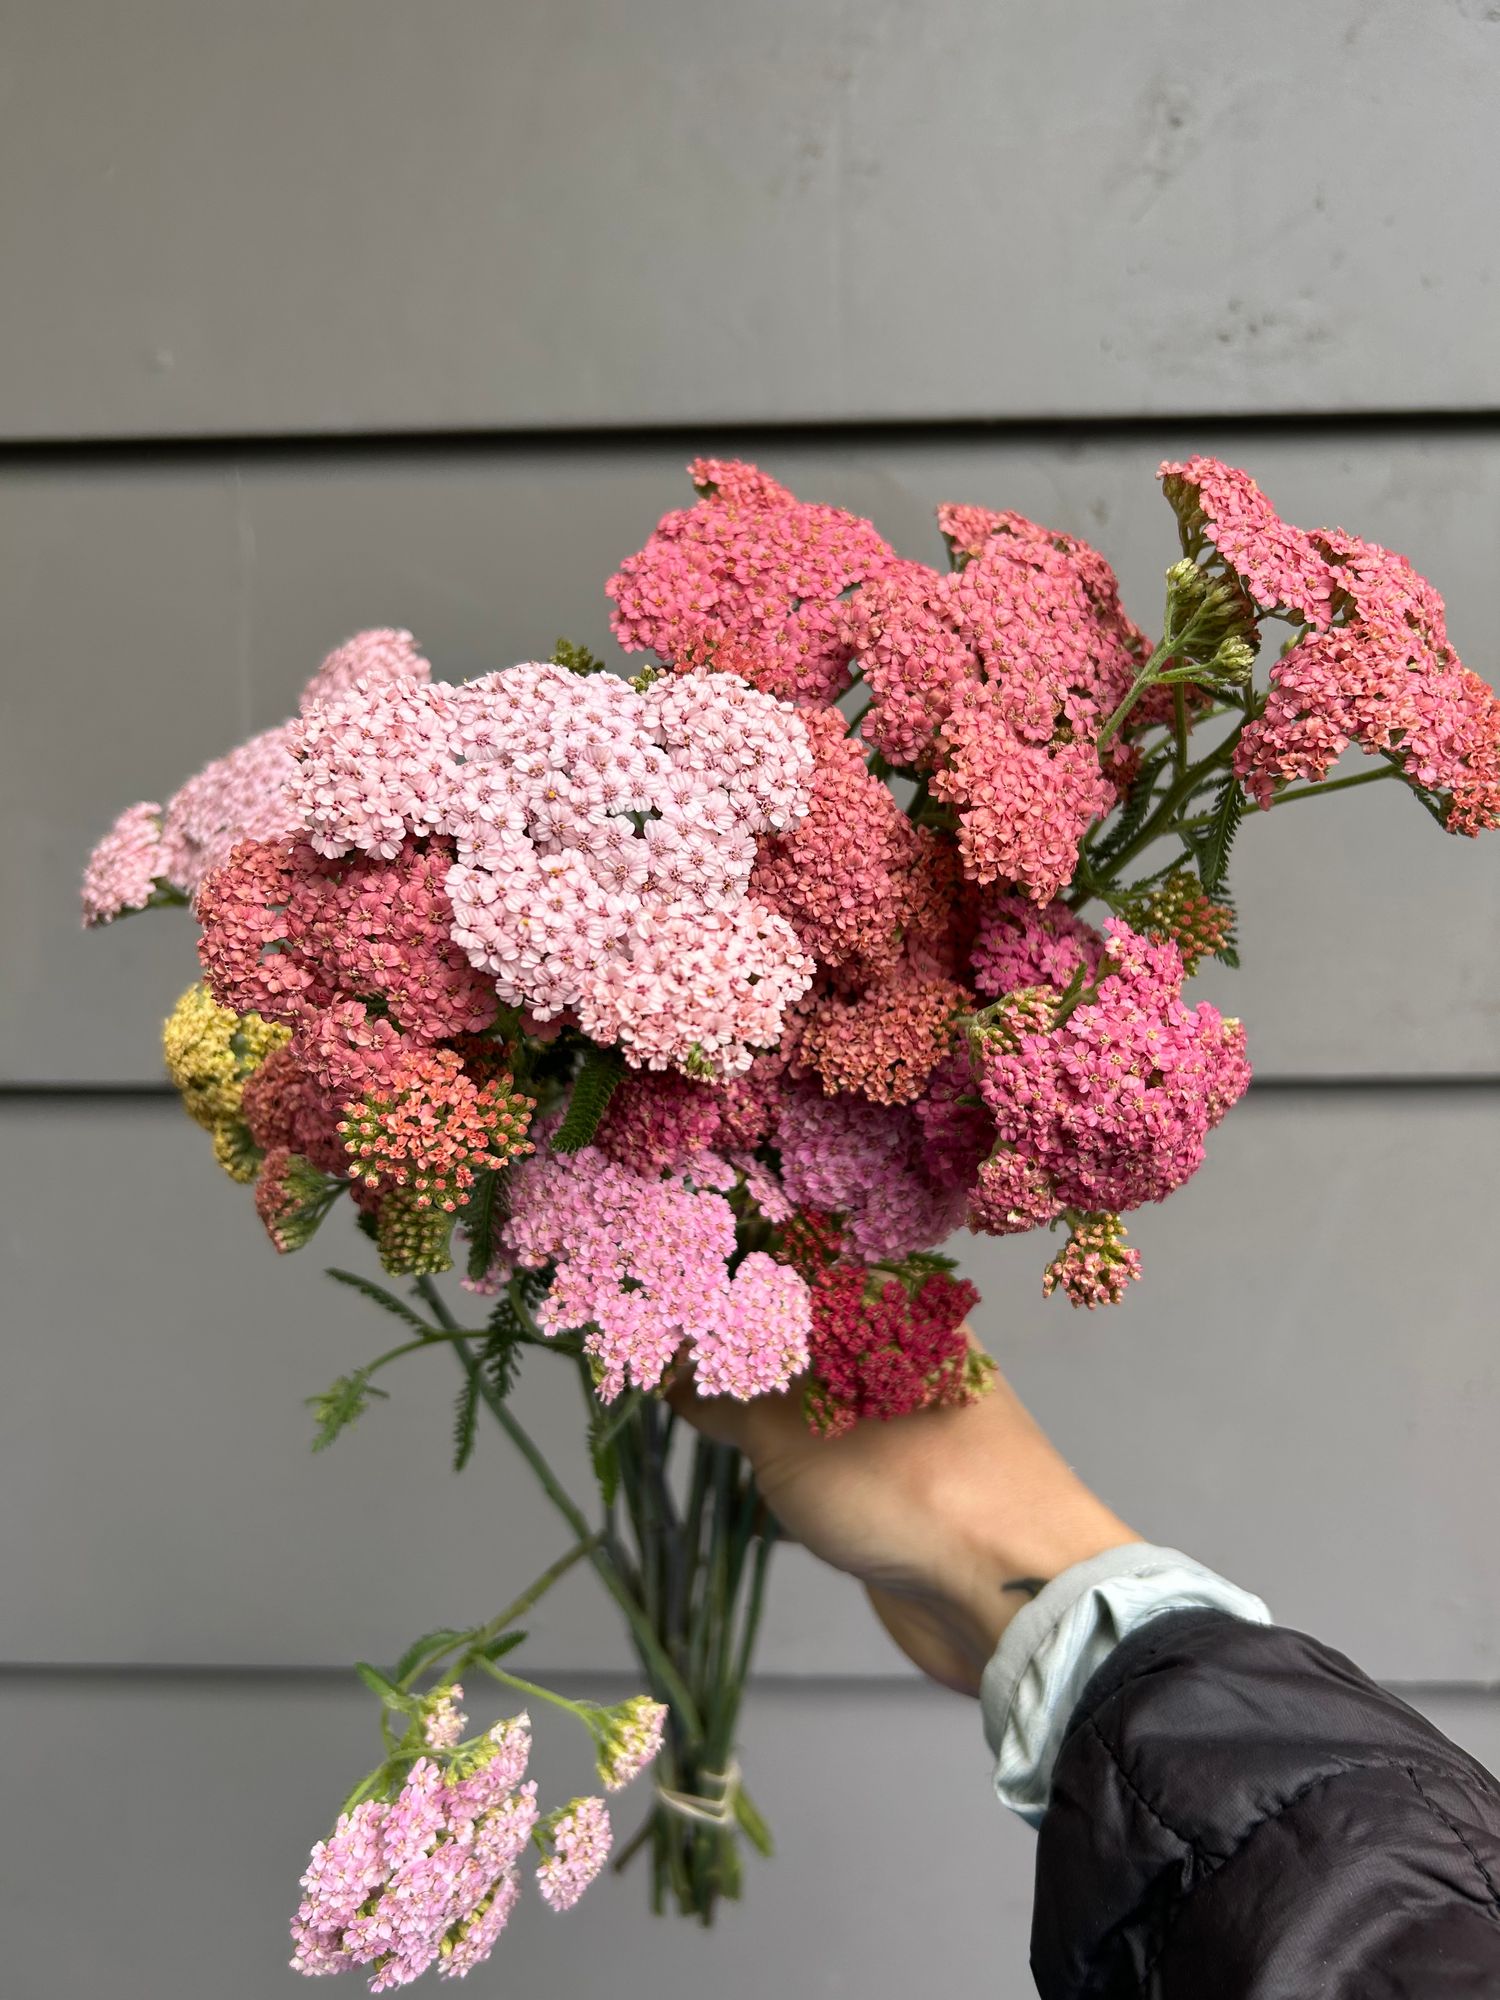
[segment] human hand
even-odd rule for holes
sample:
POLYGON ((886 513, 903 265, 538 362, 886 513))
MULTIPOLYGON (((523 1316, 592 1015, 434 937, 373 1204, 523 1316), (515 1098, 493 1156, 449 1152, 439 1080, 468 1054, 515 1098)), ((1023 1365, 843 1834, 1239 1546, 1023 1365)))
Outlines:
POLYGON ((1003 1378, 995 1375, 989 1392, 973 1405, 863 1423, 838 1438, 815 1437, 807 1427, 797 1389, 744 1404, 725 1398, 702 1400, 686 1376, 671 1394, 674 1408, 708 1437, 743 1450, 778 1524, 823 1560, 860 1580, 888 1633, 921 1670, 948 1687, 972 1694, 1009 1618, 1046 1582, 1073 1563, 1139 1538, 1091 1494, 1058 1454, 1003 1378))

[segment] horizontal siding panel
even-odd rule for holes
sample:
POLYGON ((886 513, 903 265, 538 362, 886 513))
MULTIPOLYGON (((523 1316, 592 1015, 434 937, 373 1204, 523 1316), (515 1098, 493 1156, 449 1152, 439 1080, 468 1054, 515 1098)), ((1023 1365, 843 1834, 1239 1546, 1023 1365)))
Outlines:
MULTIPOLYGON (((329 1453, 311 1456, 304 1397, 390 1343, 385 1317, 319 1276, 324 1261, 360 1265, 365 1244, 343 1219, 299 1257, 279 1263, 261 1238, 247 1194, 216 1175, 202 1137, 169 1104, 68 1102, 7 1107, 0 1212, 10 1334, 0 1359, 0 1660, 324 1664, 394 1656, 417 1630, 489 1616, 564 1544, 523 1470, 488 1431, 464 1476, 445 1470, 452 1371, 438 1353, 409 1358, 387 1382, 394 1393, 329 1453)), ((1117 1314, 1081 1315, 1039 1296, 1043 1238, 954 1245, 984 1295, 976 1326, 1066 1454, 1142 1535, 1185 1547, 1263 1593, 1286 1621, 1316 1630, 1388 1678, 1443 1681, 1500 1679, 1500 1609, 1493 1590, 1500 1372, 1487 1274, 1479 1258, 1500 1177, 1500 1126, 1490 1094, 1355 1091, 1252 1098, 1212 1138, 1208 1165, 1184 1192, 1131 1222, 1147 1275, 1117 1314)), ((852 1586, 830 1582, 796 1549, 782 1557, 763 1656, 768 1671, 888 1674, 894 1658, 852 1586)), ((538 1664, 600 1669, 625 1663, 614 1615, 585 1577, 549 1598, 533 1623, 538 1664)), ((581 1492, 578 1409, 570 1370, 533 1358, 519 1408, 581 1492)))
MULTIPOLYGON (((7 1774, 7 1811, 0 1823, 0 1898, 7 1910, 7 1991, 17 2000, 160 2000, 202 1992, 208 1963, 216 2000, 292 2000, 307 1989, 284 1965, 297 1875, 338 1800, 375 1755, 372 1704, 361 1692, 294 1680, 0 1679, 0 1749, 7 1774), (59 1743, 88 1778, 88 1811, 70 1811, 56 1772, 59 1743)), ((726 1907, 713 1932, 649 1916, 639 1862, 622 1878, 608 1872, 564 1923, 526 1894, 477 1990, 652 1993, 654 2000, 761 2000, 769 1992, 901 2000, 931 1984, 934 1938, 940 1939, 944 1990, 1035 2000, 1026 1964, 1036 1840, 993 1799, 976 1707, 933 1687, 753 1687, 744 1715, 742 1751, 747 1778, 779 1841, 769 1866, 749 1857, 744 1903, 726 1907)), ((1481 1760, 1500 1767, 1500 1700, 1492 1694, 1423 1689, 1416 1705, 1481 1760)), ((592 1783, 576 1725, 537 1704, 535 1765, 544 1805, 592 1783)), ((645 1803, 640 1787, 610 1802, 622 1838, 632 1830, 645 1803)))
MULTIPOLYGON (((131 798, 165 795, 201 761, 286 714, 322 652, 361 624, 408 624, 453 678, 547 652, 560 632, 607 650, 604 579, 687 489, 684 441, 648 445, 300 452, 0 464, 0 595, 7 606, 9 659, 0 750, 0 899, 7 912, 7 968, 0 999, 0 1077, 18 1081, 132 1081, 159 1075, 154 1025, 193 972, 190 924, 177 913, 134 921, 87 940, 77 928, 77 878, 90 843, 131 798)), ((1204 990, 1246 1018, 1262 1075, 1500 1073, 1500 840, 1450 841, 1394 786, 1274 815, 1245 829, 1236 860, 1246 971, 1205 974, 1204 990)), ((1367 431, 1331 437, 1174 431, 1056 443, 927 437, 846 445, 740 444, 726 431, 704 444, 754 453, 802 492, 869 512, 901 549, 938 559, 931 507, 945 497, 1013 507, 1097 540, 1119 565, 1128 605, 1147 626, 1159 615, 1162 571, 1174 548, 1170 516, 1152 486, 1158 457, 1200 446, 1245 459, 1294 519, 1342 521, 1409 553, 1447 591, 1455 640, 1482 671, 1491 671, 1493 557, 1500 516, 1500 427, 1469 434, 1367 431)))
POLYGON ((1497 406, 1496 235, 1485 174, 1500 51, 1490 8, 1471 0, 1425 7, 1164 0, 1146 11, 1101 0, 877 0, 862 7, 722 0, 555 0, 547 7, 405 0, 262 0, 252 9, 190 0, 61 0, 12 11, 0 35, 0 176, 10 195, 0 228, 8 307, 0 333, 0 435, 33 438, 643 424, 663 422, 1497 406))

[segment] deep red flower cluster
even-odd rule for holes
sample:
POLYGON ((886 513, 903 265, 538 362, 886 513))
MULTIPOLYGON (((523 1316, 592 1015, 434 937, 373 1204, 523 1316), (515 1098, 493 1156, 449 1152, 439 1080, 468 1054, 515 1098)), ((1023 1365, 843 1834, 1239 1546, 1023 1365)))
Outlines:
POLYGON ((828 1436, 847 1431, 863 1420, 888 1421, 926 1408, 961 1405, 974 1399, 984 1379, 982 1362, 970 1347, 964 1321, 979 1299, 976 1287, 941 1270, 931 1271, 910 1286, 895 1275, 885 1279, 857 1265, 838 1263, 823 1271, 812 1284, 812 1327, 806 1408, 813 1427, 828 1436))

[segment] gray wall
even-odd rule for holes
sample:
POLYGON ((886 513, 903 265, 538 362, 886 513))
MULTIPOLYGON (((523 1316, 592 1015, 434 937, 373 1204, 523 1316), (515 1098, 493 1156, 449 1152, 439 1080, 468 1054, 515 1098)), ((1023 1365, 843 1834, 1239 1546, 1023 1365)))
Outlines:
MULTIPOLYGON (((557 634, 604 643, 603 578, 685 492, 682 463, 698 449, 754 455, 803 492, 867 510, 912 554, 933 554, 936 499, 1010 505, 1100 541, 1149 626, 1172 541, 1151 477, 1159 456, 1202 447, 1246 462, 1294 517, 1343 522, 1408 552, 1447 592, 1456 643, 1490 674, 1500 490, 1500 351, 1489 165, 1500 30, 1488 5, 1104 0, 777 0, 497 1, 297 0, 16 0, 0 25, 0 603, 3 607, 0 1358, 0 1894, 5 2000, 237 2000, 292 1991, 283 1925, 304 1850, 367 1750, 370 1716, 339 1665, 501 1602, 558 1546, 548 1514, 490 1438, 462 1480, 444 1472, 449 1384, 434 1357, 332 1455, 310 1457, 302 1397, 375 1349, 371 1315, 320 1279, 321 1250, 282 1264, 158 1082, 155 1023, 193 971, 190 925, 170 914, 83 939, 74 901, 81 857, 117 809, 283 714, 320 653, 359 624, 406 623, 454 676, 546 651, 557 634)), ((1076 1317, 1039 1299, 1034 1245, 966 1244, 990 1345, 1070 1455, 1144 1534, 1188 1545, 1399 1684, 1481 1756, 1500 1761, 1500 1605, 1493 1548, 1500 1379, 1487 1253, 1500 1170, 1500 843, 1448 843, 1405 797, 1372 791, 1247 828, 1240 871, 1247 970, 1211 989, 1248 1020, 1260 1081, 1189 1190, 1137 1226, 1149 1279, 1115 1316, 1076 1317)), ((564 1924, 528 1910, 477 1990, 548 1980, 565 1993, 903 1996, 938 1966, 949 1991, 1023 1996, 1031 1838, 992 1803, 974 1711, 906 1675, 861 1606, 792 1551, 784 1558, 745 1750, 783 1850, 713 1941, 644 1917, 639 1882, 608 1883, 564 1924)), ((610 1616, 572 1579, 534 1621, 533 1663, 596 1690, 628 1665, 610 1616)), ((567 1461, 573 1415, 560 1385, 533 1369, 526 1410, 567 1461)), ((549 1729, 543 1753, 555 1773, 577 1748, 549 1729)))

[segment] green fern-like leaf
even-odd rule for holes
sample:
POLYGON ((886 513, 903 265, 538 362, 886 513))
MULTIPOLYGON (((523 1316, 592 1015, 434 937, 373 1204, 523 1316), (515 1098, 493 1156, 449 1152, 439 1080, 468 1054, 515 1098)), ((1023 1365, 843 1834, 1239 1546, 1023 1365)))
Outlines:
POLYGON ((459 1391, 455 1410, 453 1471, 457 1473, 465 1469, 473 1453, 477 1432, 477 1420, 480 1395, 480 1378, 477 1372, 467 1376, 459 1391))
POLYGON ((359 1274, 330 1266, 325 1274, 336 1281, 357 1291, 424 1336, 431 1336, 434 1329, 403 1301, 380 1284, 359 1274))
POLYGON ((590 1047, 575 1077, 567 1111, 551 1142, 553 1151, 563 1153, 576 1152, 591 1142, 624 1070, 623 1058, 617 1048, 590 1047))
POLYGON ((1123 849, 1143 825, 1153 804, 1156 784, 1167 759, 1168 751, 1165 746, 1145 757, 1120 810, 1092 859, 1096 868, 1104 869, 1116 853, 1123 849))
POLYGON ((470 1238, 467 1266, 468 1278, 476 1282, 484 1278, 494 1258, 496 1232, 504 1206, 501 1193, 502 1177, 499 1171, 485 1170, 480 1175, 464 1217, 470 1238))
POLYGON ((1225 779, 1215 802, 1211 822, 1204 830, 1198 850, 1200 879, 1206 892, 1212 896, 1221 890, 1226 877, 1231 850, 1245 811, 1245 799, 1237 777, 1231 772, 1225 779))
POLYGON ((503 1297, 491 1314, 489 1335, 479 1355, 479 1365, 495 1399, 504 1401, 510 1394, 517 1378, 525 1329, 510 1300, 503 1297))
POLYGON ((306 1399, 317 1427, 312 1447, 315 1452, 325 1449, 366 1411, 372 1398, 386 1399, 386 1392, 374 1386, 363 1369, 339 1378, 325 1392, 306 1399))

